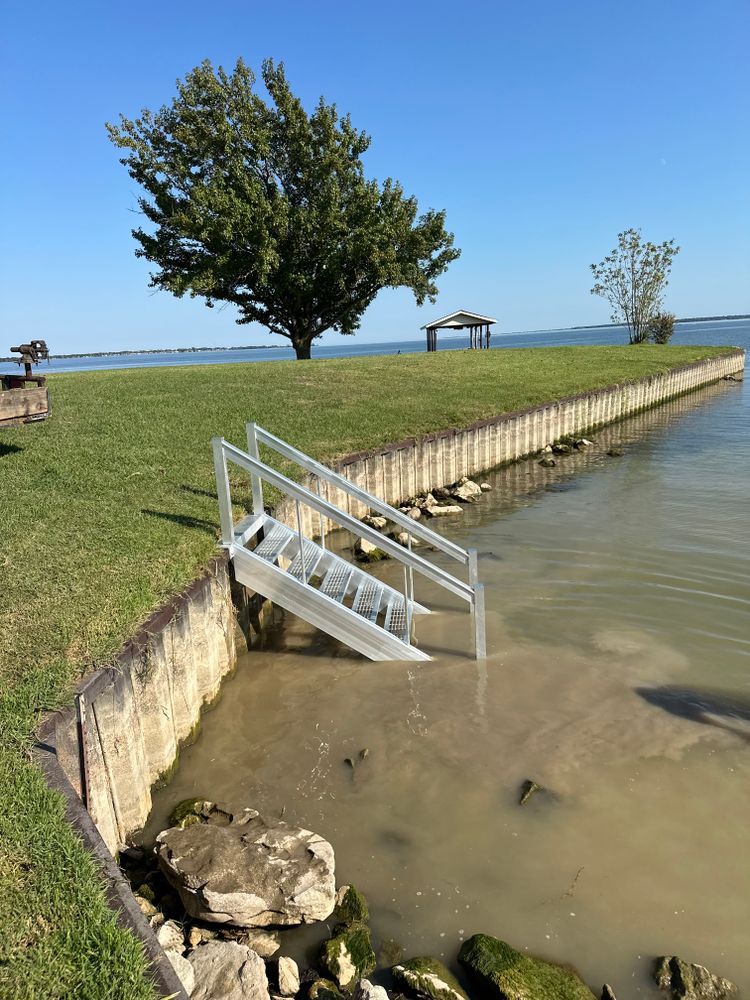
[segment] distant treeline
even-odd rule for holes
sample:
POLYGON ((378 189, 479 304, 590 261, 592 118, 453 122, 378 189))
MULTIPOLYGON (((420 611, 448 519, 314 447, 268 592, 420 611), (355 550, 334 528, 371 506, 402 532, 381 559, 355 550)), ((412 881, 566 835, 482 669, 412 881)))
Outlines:
MULTIPOLYGON (((681 323, 700 322, 726 320, 750 319, 750 314, 732 314, 730 315, 720 315, 708 316, 686 317, 678 318, 676 322, 681 323)), ((564 328, 566 330, 579 330, 598 329, 608 327, 619 327, 624 325, 620 323, 616 324, 597 324, 564 328)), ((537 332, 546 332, 544 331, 534 331, 537 332)))
MULTIPOLYGON (((135 355, 174 354, 227 351, 264 350, 282 348, 286 345, 275 344, 271 345, 249 345, 230 347, 193 347, 158 349, 123 350, 100 352, 88 352, 50 355, 50 359, 65 359, 111 357, 135 355)), ((0 362, 19 361, 18 357, 0 357, 0 362)))

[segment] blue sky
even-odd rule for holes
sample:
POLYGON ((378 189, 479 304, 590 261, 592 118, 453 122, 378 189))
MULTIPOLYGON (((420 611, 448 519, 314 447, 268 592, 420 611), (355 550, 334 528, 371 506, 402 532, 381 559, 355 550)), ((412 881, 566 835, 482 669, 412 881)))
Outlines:
POLYGON ((638 225, 654 242, 673 237, 684 247, 675 264, 667 305, 679 315, 747 312, 750 268, 750 207, 748 193, 750 150, 750 9, 745 0, 679 0, 476 2, 235 2, 24 3, 8 0, 2 33, 3 131, 2 350, 27 337, 45 336, 55 352, 280 342, 261 327, 235 325, 233 309, 208 310, 200 303, 148 290, 148 263, 134 259, 135 188, 104 133, 104 121, 170 101, 175 81, 205 57, 231 67, 239 55, 256 68, 266 55, 285 62, 292 86, 309 105, 322 94, 374 136, 367 169, 375 177, 395 176, 426 207, 444 208, 462 255, 441 280, 439 301, 418 310, 410 293, 385 289, 365 315, 358 338, 363 341, 411 339, 425 321, 461 306, 500 318, 500 332, 607 322, 608 305, 590 294, 589 264, 604 257, 621 229, 638 225))

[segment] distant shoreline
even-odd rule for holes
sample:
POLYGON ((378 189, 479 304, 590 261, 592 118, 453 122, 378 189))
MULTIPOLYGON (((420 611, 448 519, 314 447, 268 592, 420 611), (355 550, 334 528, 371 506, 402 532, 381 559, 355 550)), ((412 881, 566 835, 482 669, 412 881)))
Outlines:
MULTIPOLYGON (((194 347, 111 351, 103 352, 84 352, 65 354, 50 354, 50 360, 61 359, 120 357, 165 354, 185 354, 233 351, 274 350, 292 350, 291 345, 283 344, 268 344, 266 345, 253 345, 205 347, 194 347)), ((552 330, 547 329, 514 331, 508 331, 500 336, 540 333, 561 333, 597 329, 609 329, 623 326, 623 324, 598 324, 582 325, 552 330)), ((731 315, 678 318, 677 323, 691 323, 750 319, 750 314, 735 314, 731 315)), ((17 362, 17 357, 0 357, 0 363, 17 362)))

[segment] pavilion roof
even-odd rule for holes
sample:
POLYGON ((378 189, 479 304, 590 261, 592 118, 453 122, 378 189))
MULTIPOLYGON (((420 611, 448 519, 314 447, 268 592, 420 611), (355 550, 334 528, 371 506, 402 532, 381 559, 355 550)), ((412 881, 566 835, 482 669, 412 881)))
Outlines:
POLYGON ((464 310, 458 310, 450 314, 430 323, 424 325, 420 329, 429 329, 446 328, 461 329, 466 327, 484 325, 491 325, 497 323, 496 319, 490 317, 464 310))

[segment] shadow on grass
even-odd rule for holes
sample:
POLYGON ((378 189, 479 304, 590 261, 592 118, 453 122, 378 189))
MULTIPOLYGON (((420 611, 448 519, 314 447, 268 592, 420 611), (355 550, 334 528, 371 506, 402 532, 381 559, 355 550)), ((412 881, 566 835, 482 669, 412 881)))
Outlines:
POLYGON ((165 512, 142 508, 141 513, 153 517, 169 521, 183 527, 203 531, 212 535, 217 535, 219 528, 218 523, 194 517, 189 515, 165 512))
POLYGON ((217 500, 218 498, 216 491, 210 491, 206 490, 186 484, 181 484, 179 488, 182 491, 195 495, 217 500))
POLYGON ((22 452, 23 450, 20 446, 13 444, 8 444, 0 443, 0 458, 4 457, 8 455, 22 452))

